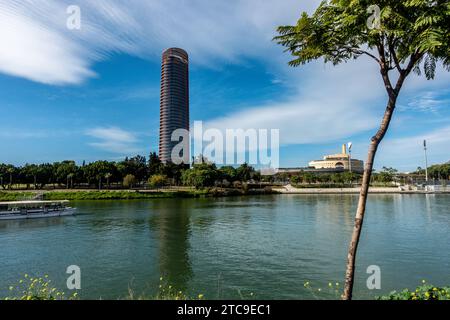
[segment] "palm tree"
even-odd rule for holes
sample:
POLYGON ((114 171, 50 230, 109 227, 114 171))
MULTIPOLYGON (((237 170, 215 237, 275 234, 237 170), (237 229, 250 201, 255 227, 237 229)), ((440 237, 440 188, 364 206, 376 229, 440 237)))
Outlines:
POLYGON ((110 179, 112 176, 112 174, 108 172, 108 173, 105 174, 105 177, 107 181, 107 185, 109 189, 110 187, 110 179))

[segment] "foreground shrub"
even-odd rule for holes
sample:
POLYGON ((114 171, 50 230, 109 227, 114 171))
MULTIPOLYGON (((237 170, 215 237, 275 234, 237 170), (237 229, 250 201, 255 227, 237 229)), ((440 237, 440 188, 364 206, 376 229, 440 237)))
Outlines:
POLYGON ((68 296, 63 292, 52 286, 51 280, 49 280, 47 275, 43 277, 37 278, 29 277, 26 273, 23 279, 19 280, 17 284, 9 287, 10 295, 4 299, 7 300, 73 300, 77 299, 77 293, 68 296))
POLYGON ((408 290, 410 289, 405 289, 400 292, 394 291, 387 295, 376 298, 379 300, 450 300, 450 287, 436 287, 430 284, 426 284, 424 280, 422 285, 418 287, 413 291, 408 290))

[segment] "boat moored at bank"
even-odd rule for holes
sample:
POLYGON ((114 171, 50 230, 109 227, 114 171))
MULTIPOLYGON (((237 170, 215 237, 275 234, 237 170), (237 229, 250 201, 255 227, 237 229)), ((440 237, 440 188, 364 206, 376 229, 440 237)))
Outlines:
POLYGON ((38 218, 42 218, 66 216, 75 215, 75 208, 68 206, 69 201, 65 200, 60 201, 24 201, 4 202, 0 202, 0 220, 34 219, 38 218))

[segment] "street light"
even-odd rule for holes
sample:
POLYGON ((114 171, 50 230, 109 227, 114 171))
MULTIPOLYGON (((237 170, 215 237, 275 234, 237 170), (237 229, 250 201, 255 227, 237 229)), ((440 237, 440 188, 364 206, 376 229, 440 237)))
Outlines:
POLYGON ((426 178, 426 182, 428 182, 428 171, 427 154, 427 147, 426 140, 424 140, 423 143, 424 148, 425 162, 425 168, 426 178))
POLYGON ((352 170, 351 157, 352 143, 353 142, 349 142, 348 144, 349 158, 349 171, 351 174, 352 170))

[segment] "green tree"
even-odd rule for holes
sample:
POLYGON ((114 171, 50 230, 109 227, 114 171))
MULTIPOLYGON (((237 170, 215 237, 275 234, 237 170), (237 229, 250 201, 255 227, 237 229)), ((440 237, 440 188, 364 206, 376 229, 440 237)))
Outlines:
POLYGON ((16 178, 19 174, 19 169, 12 165, 8 164, 0 164, 0 183, 3 189, 9 188, 11 190, 12 186, 15 176, 16 178))
POLYGON ((77 165, 76 167, 75 161, 71 161, 67 160, 60 163, 55 163, 56 170, 55 174, 56 178, 59 183, 65 183, 67 189, 71 186, 73 182, 73 178, 77 170, 77 165))
POLYGON ((179 185, 181 181, 182 173, 184 171, 189 168, 189 166, 184 164, 175 164, 171 162, 167 162, 166 164, 161 165, 160 170, 159 169, 160 174, 167 176, 175 185, 179 185))
POLYGON ((110 188, 110 180, 113 175, 111 172, 107 172, 105 175, 105 178, 107 182, 107 187, 110 188))
POLYGON ((12 165, 6 165, 6 173, 9 178, 9 182, 8 187, 10 189, 12 189, 13 181, 14 181, 14 177, 16 177, 18 173, 18 168, 12 165))
POLYGON ((45 186, 45 185, 52 182, 54 178, 54 167, 53 165, 49 163, 44 163, 46 164, 41 164, 38 166, 37 177, 37 182, 40 186, 40 188, 46 187, 45 186))
POLYGON ((199 189, 207 187, 214 186, 215 181, 219 178, 218 171, 214 164, 200 163, 202 164, 196 164, 190 169, 183 171, 181 179, 184 185, 194 186, 197 189, 199 189))
POLYGON ((236 169, 236 173, 239 180, 243 182, 247 181, 251 179, 255 171, 253 167, 249 166, 246 162, 236 169))
POLYGON ((37 189, 37 179, 39 167, 37 165, 33 164, 25 164, 21 169, 21 174, 23 181, 27 184, 27 188, 28 188, 30 183, 34 184, 34 189, 37 189))
POLYGON ((158 174, 151 176, 148 181, 149 185, 153 188, 160 188, 165 185, 167 184, 167 176, 158 174))
POLYGON ((106 175, 109 173, 113 172, 115 169, 115 164, 107 161, 95 161, 97 162, 89 163, 89 164, 82 167, 84 174, 85 179, 87 180, 89 184, 93 181, 96 181, 99 189, 103 188, 102 187, 102 182, 106 175))
POLYGON ((376 180, 383 183, 390 183, 394 181, 394 175, 399 171, 395 169, 390 167, 389 168, 385 167, 383 167, 381 171, 377 174, 376 175, 376 180))
POLYGON ((137 182, 137 180, 135 176, 131 174, 129 174, 125 176, 123 180, 123 186, 127 188, 133 188, 133 187, 137 182))
POLYGON ((138 155, 131 158, 126 158, 125 160, 118 163, 117 167, 122 177, 124 177, 129 174, 134 175, 138 182, 141 181, 145 181, 148 174, 148 170, 147 161, 145 157, 138 155))
POLYGON ((322 2, 312 15, 303 13, 295 26, 279 26, 278 31, 279 35, 274 39, 280 44, 286 47, 295 58, 289 64, 295 67, 321 58, 336 65, 365 55, 373 60, 378 67, 388 98, 383 118, 379 128, 375 135, 371 138, 356 215, 354 228, 349 247, 343 299, 350 300, 352 296, 355 268, 356 255, 363 223, 368 191, 374 160, 379 144, 385 136, 395 110, 398 97, 408 76, 414 71, 420 76, 422 69, 427 79, 434 79, 436 66, 440 62, 450 71, 450 5, 448 0, 327 0, 322 2), (371 22, 372 13, 368 11, 374 4, 380 9, 380 16, 371 22))
POLYGON ((238 178, 238 177, 236 169, 232 166, 224 166, 220 168, 219 169, 219 173, 221 177, 219 178, 226 180, 231 183, 239 179, 238 178))
POLYGON ((290 178, 290 182, 293 184, 298 184, 301 180, 301 178, 297 175, 295 175, 290 178))
POLYGON ((153 153, 150 153, 148 163, 148 170, 149 176, 156 175, 154 174, 159 174, 161 171, 162 163, 158 156, 155 152, 151 152, 153 153))

